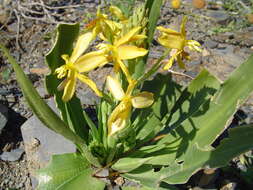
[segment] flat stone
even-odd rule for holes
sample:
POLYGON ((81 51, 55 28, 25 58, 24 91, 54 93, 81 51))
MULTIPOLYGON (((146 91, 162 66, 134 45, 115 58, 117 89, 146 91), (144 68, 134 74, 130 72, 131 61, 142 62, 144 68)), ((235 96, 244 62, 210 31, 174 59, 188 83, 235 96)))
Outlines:
POLYGON ((5 106, 1 104, 0 105, 0 135, 3 128, 4 128, 8 120, 8 108, 5 106))
POLYGON ((224 49, 217 49, 213 51, 213 53, 215 56, 219 56, 223 59, 223 63, 229 64, 235 67, 237 67, 242 64, 245 60, 245 58, 240 55, 236 52, 234 50, 232 46, 229 46, 224 49))
POLYGON ((204 41, 206 42, 204 43, 206 47, 210 48, 211 49, 216 48, 218 44, 218 43, 212 40, 206 40, 208 41, 204 41))
POLYGON ((9 152, 3 152, 0 156, 1 160, 6 161, 18 161, 24 152, 24 149, 20 148, 16 149, 15 149, 9 152))
MULTIPOLYGON (((24 142, 26 154, 27 154, 28 166, 29 171, 32 178, 33 187, 36 187, 37 183, 35 179, 36 175, 35 174, 38 169, 44 167, 50 162, 51 156, 57 154, 72 153, 76 151, 75 145, 70 141, 66 139, 62 136, 47 128, 36 116, 32 116, 22 125, 21 130, 24 142)), ((57 112, 56 106, 55 106, 53 98, 48 101, 48 105, 56 112, 57 112)))
POLYGON ((216 22, 220 24, 227 24, 229 20, 230 17, 226 11, 219 11, 213 10, 209 10, 207 13, 208 16, 210 17, 216 22))

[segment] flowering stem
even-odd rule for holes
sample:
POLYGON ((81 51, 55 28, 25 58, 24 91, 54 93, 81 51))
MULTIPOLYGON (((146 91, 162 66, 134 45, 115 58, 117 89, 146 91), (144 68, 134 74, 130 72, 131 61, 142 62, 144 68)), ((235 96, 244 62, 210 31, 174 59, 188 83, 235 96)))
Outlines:
POLYGON ((141 77, 137 80, 139 85, 141 83, 143 82, 155 73, 159 69, 161 65, 161 61, 169 54, 170 50, 171 49, 169 49, 164 52, 164 53, 151 68, 148 72, 147 72, 141 77))

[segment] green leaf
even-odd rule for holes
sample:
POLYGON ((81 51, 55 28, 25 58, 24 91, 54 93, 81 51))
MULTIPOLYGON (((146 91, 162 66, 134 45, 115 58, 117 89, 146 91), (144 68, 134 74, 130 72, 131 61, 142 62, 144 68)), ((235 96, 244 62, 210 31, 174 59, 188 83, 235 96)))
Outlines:
POLYGON ((252 71, 253 69, 253 54, 249 59, 233 72, 231 76, 225 81, 213 100, 207 113, 199 117, 193 118, 193 122, 199 130, 196 137, 193 141, 197 142, 200 147, 205 148, 209 146, 217 137, 229 124, 234 114, 238 108, 247 98, 252 93, 253 89, 252 71))
POLYGON ((251 58, 232 73, 228 80, 223 83, 220 88, 212 98, 204 104, 202 104, 203 108, 192 114, 186 119, 182 122, 177 123, 181 125, 166 137, 162 139, 159 143, 170 142, 180 139, 177 143, 172 145, 178 147, 177 158, 183 155, 187 148, 193 144, 197 143, 202 148, 207 150, 210 149, 210 145, 229 124, 231 120, 233 115, 240 104, 249 96, 253 89, 253 80, 251 80, 251 70, 253 70, 253 55, 251 58))
POLYGON ((149 45, 152 43, 153 38, 157 23, 158 19, 160 15, 161 7, 163 3, 163 0, 147 0, 146 5, 147 10, 148 8, 148 15, 149 19, 148 28, 148 37, 147 41, 149 45))
POLYGON ((9 52, 4 46, 0 44, 0 48, 1 48, 11 64, 12 64, 14 71, 15 71, 17 80, 22 90, 24 96, 33 112, 40 120, 43 124, 52 130, 59 134, 63 136, 67 139, 73 142, 78 147, 79 151, 83 153, 86 157, 89 162, 94 164, 96 166, 100 166, 100 165, 96 158, 93 157, 90 152, 89 152, 84 140, 77 135, 71 130, 68 127, 50 107, 43 101, 31 82, 24 73, 20 66, 17 63, 15 59, 11 56, 9 52))
POLYGON ((53 155, 52 159, 47 167, 39 170, 37 175, 39 182, 38 190, 68 190, 72 189, 77 190, 95 190, 93 189, 99 190, 103 190, 105 186, 105 183, 98 179, 94 177, 92 177, 93 171, 90 166, 86 159, 79 154, 71 153, 72 154, 53 155))
POLYGON ((230 160, 239 155, 253 148, 253 143, 252 139, 253 131, 253 124, 248 126, 242 126, 234 128, 229 131, 229 138, 224 139, 218 147, 214 150, 208 151, 204 151, 198 148, 197 145, 191 146, 187 151, 185 155, 184 162, 180 164, 176 163, 168 168, 161 170, 161 173, 168 176, 164 181, 170 184, 184 183, 196 172, 202 168, 208 167, 212 168, 216 168, 225 166, 230 160))
POLYGON ((182 93, 180 97, 176 102, 174 105, 173 109, 171 110, 172 114, 170 122, 170 129, 173 129, 177 127, 185 120, 186 120, 198 112, 198 114, 205 114, 208 108, 207 104, 210 102, 210 98, 212 98, 219 88, 220 87, 220 83, 214 76, 210 74, 207 70, 203 69, 194 80, 192 80, 188 86, 182 93))
MULTIPOLYGON (((174 128, 179 127, 181 130, 180 123, 197 112, 202 111, 204 114, 206 107, 202 105, 205 105, 218 89, 220 85, 219 81, 206 70, 204 69, 189 85, 186 89, 182 90, 182 87, 172 81, 171 76, 165 76, 160 74, 151 81, 145 82, 143 89, 152 92, 156 95, 154 104, 151 108, 156 115, 160 116, 160 120, 153 115, 149 116, 144 115, 147 111, 144 110, 137 118, 141 121, 136 123, 141 130, 136 132, 138 132, 137 139, 139 139, 138 144, 147 143, 148 140, 156 136, 161 129, 165 128, 161 133, 169 133, 174 128), (171 126, 166 127, 168 123, 172 123, 171 126)), ((191 137, 191 135, 185 135, 185 137, 177 136, 176 137, 173 132, 159 142, 159 146, 145 146, 128 155, 133 159, 140 159, 149 157, 153 158, 144 164, 160 165, 168 165, 183 153, 182 142, 188 145, 187 143, 191 137)), ((160 134, 155 138, 159 138, 162 134, 160 134)))
POLYGON ((133 126, 136 130, 138 143, 142 143, 151 139, 161 130, 163 126, 161 122, 166 115, 170 114, 171 111, 176 102, 180 95, 183 88, 172 80, 172 76, 168 74, 167 75, 157 74, 153 79, 149 81, 145 81, 143 85, 142 91, 146 91, 154 93, 154 103, 151 107, 144 109, 139 110, 135 110, 134 115, 136 116, 134 119, 133 126))
POLYGON ((86 112, 86 111, 83 112, 84 116, 84 117, 87 123, 90 128, 91 134, 92 132, 92 137, 98 141, 99 143, 100 139, 99 134, 96 126, 92 120, 90 118, 86 112))
POLYGON ((145 81, 143 85, 142 91, 146 91, 151 92, 154 94, 154 103, 151 107, 152 112, 161 120, 165 117, 164 116, 171 112, 171 111, 182 92, 183 91, 182 86, 178 85, 177 83, 173 81, 172 76, 171 74, 167 74, 165 75, 161 74, 157 74, 153 79, 149 81, 145 81))
POLYGON ((143 185, 153 188, 157 188, 158 185, 163 181, 169 184, 175 184, 186 183, 189 178, 195 173, 199 170, 205 168, 215 168, 225 166, 230 160, 244 152, 245 152, 253 148, 253 143, 252 139, 253 131, 253 125, 248 126, 243 126, 236 128, 231 129, 229 132, 229 138, 223 140, 220 145, 216 149, 207 151, 202 150, 198 148, 196 144, 191 146, 188 148, 183 161, 175 160, 170 166, 162 168, 160 171, 155 172, 151 165, 144 165, 130 172, 123 174, 123 176, 130 180, 132 180, 143 185))
POLYGON ((50 69, 51 69, 51 73, 45 78, 46 87, 49 93, 55 96, 55 99, 57 106, 61 113, 61 115, 66 124, 81 137, 87 141, 88 137, 88 129, 83 114, 83 112, 80 101, 75 95, 69 102, 63 102, 61 98, 62 98, 63 91, 58 91, 57 88, 61 81, 57 77, 55 74, 55 69, 59 67, 64 64, 64 60, 60 56, 67 53, 69 56, 73 48, 73 44, 79 33, 79 24, 73 24, 75 25, 67 24, 60 24, 57 28, 57 38, 54 46, 51 50, 46 57, 46 62, 50 69))
POLYGON ((159 187, 160 181, 160 175, 156 172, 154 172, 153 167, 150 165, 144 165, 128 173, 122 174, 122 176, 132 181, 136 182, 140 184, 148 187, 151 188, 155 189, 159 187))
POLYGON ((113 169, 121 172, 128 172, 133 170, 137 168, 145 163, 152 158, 131 158, 125 157, 127 158, 123 158, 119 160, 114 164, 112 166, 113 169))
MULTIPOLYGON (((153 190, 155 189, 149 187, 143 186, 124 186, 123 185, 122 190, 153 190)), ((162 182, 159 187, 158 187, 154 190, 174 190, 178 190, 178 188, 174 186, 167 184, 163 182, 162 182)))

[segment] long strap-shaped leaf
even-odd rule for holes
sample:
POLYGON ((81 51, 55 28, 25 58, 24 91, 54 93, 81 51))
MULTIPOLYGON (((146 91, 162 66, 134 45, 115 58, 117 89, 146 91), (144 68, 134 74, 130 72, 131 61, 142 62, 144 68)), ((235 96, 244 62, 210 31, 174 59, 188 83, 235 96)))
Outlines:
POLYGON ((208 150, 213 141, 224 131, 231 121, 234 114, 239 106, 243 103, 253 90, 252 69, 253 71, 253 56, 251 56, 248 61, 244 63, 232 73, 230 77, 222 84, 220 88, 211 100, 204 105, 206 111, 200 110, 178 124, 181 125, 174 132, 169 134, 164 138, 159 143, 172 142, 179 138, 181 140, 176 143, 172 146, 181 146, 177 153, 177 158, 184 159, 179 157, 183 155, 182 154, 189 145, 189 143, 195 144, 196 142, 202 148, 208 150))
POLYGON ((16 74, 16 78, 29 105, 34 113, 41 121, 44 124, 49 128, 57 133, 61 134, 62 136, 76 144, 79 149, 79 151, 83 153, 88 161, 93 164, 97 166, 99 166, 100 165, 96 158, 92 156, 93 155, 89 152, 84 140, 82 139, 72 131, 67 126, 50 107, 42 100, 40 96, 36 90, 33 86, 31 82, 24 73, 20 66, 18 65, 16 61, 10 54, 7 48, 0 44, 0 47, 9 61, 12 65, 16 74))
POLYGON ((158 19, 160 15, 161 7, 163 3, 163 0, 148 0, 146 1, 146 5, 145 7, 148 11, 149 22, 148 25, 148 39, 147 39, 149 46, 151 42, 152 42, 156 26, 158 19))
POLYGON ((224 166, 233 158, 253 148, 253 143, 252 139, 253 133, 253 124, 248 126, 243 126, 236 128, 231 129, 229 133, 229 138, 222 141, 222 143, 214 150, 204 151, 198 148, 196 144, 192 146, 187 150, 186 154, 185 159, 182 163, 178 163, 177 160, 169 166, 164 168, 156 173, 153 168, 153 167, 149 165, 145 165, 138 168, 128 173, 123 174, 123 176, 129 179, 150 187, 154 188, 154 189, 158 187, 160 182, 163 181, 170 184, 175 184, 184 183, 196 172, 201 169, 206 167, 215 168, 224 166))

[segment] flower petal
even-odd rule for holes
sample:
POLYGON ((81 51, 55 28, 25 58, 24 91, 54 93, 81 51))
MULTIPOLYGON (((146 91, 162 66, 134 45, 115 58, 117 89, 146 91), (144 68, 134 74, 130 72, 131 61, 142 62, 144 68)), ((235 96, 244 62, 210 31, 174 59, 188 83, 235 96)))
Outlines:
POLYGON ((180 68, 182 69, 186 69, 185 65, 182 59, 183 59, 182 53, 181 55, 180 53, 177 57, 177 61, 180 68))
POLYGON ((185 45, 185 39, 179 34, 174 34, 176 35, 172 34, 168 35, 169 34, 163 34, 165 35, 161 35, 158 39, 158 42, 162 45, 168 48, 175 49, 183 49, 185 45))
POLYGON ((80 74, 77 74, 77 78, 80 80, 84 83, 88 85, 98 96, 102 97, 102 92, 98 89, 96 84, 88 77, 84 75, 80 74))
POLYGON ((64 92, 62 98, 63 101, 66 102, 70 100, 73 96, 75 91, 76 83, 76 72, 74 71, 69 70, 67 81, 64 88, 64 92))
POLYGON ((114 97, 114 98, 118 100, 122 100, 124 98, 125 94, 122 88, 120 83, 119 82, 119 81, 114 78, 110 76, 107 76, 107 81, 106 79, 107 85, 107 87, 114 97))
POLYGON ((186 16, 184 16, 182 20, 181 26, 180 27, 180 31, 182 35, 186 38, 186 32, 185 28, 187 21, 188 20, 186 16))
POLYGON ((130 83, 132 80, 131 76, 128 69, 123 62, 119 59, 117 59, 116 66, 118 64, 125 75, 127 79, 128 82, 130 83))
MULTIPOLYGON (((115 22, 110 20, 104 20, 104 24, 105 22, 110 29, 112 33, 113 31, 113 34, 116 34, 118 32, 120 32, 118 31, 122 28, 121 24, 115 22)), ((107 31, 102 31, 105 32, 107 31)))
POLYGON ((187 46, 191 49, 189 50, 194 50, 200 52, 203 50, 199 47, 201 46, 200 43, 194 40, 187 40, 187 46))
POLYGON ((147 54, 148 52, 149 51, 143 48, 138 48, 137 46, 129 45, 123 45, 118 47, 118 55, 121 60, 124 60, 131 59, 143 56, 147 54))
POLYGON ((103 51, 95 51, 86 54, 80 57, 75 63, 75 68, 80 72, 87 72, 92 70, 96 68, 97 67, 105 65, 108 61, 103 51))
POLYGON ((132 97, 131 100, 133 107, 138 108, 145 108, 151 106, 153 103, 154 102, 153 93, 147 92, 142 92, 132 97))
POLYGON ((122 37, 115 42, 114 44, 115 46, 119 46, 128 42, 132 39, 131 38, 137 34, 141 28, 142 27, 135 27, 122 37))
POLYGON ((139 40, 141 40, 147 38, 147 36, 142 34, 138 34, 140 35, 135 35, 131 38, 129 42, 133 42, 139 40))
POLYGON ((114 6, 110 6, 109 11, 110 9, 110 12, 116 16, 119 20, 125 20, 126 18, 123 14, 122 12, 118 7, 114 6))
POLYGON ((88 32, 84 34, 83 34, 78 37, 77 41, 71 56, 70 58, 70 62, 74 63, 84 52, 88 47, 90 43, 92 40, 92 32, 88 32))
POLYGON ((124 100, 126 101, 122 101, 113 111, 110 116, 109 115, 107 126, 108 124, 108 132, 109 136, 112 135, 126 126, 128 120, 131 112, 131 107, 132 109, 131 102, 128 100, 124 100))
POLYGON ((172 35, 180 35, 180 33, 176 31, 169 28, 165 28, 165 27, 160 26, 156 28, 158 29, 156 30, 158 30, 164 33, 172 35))

